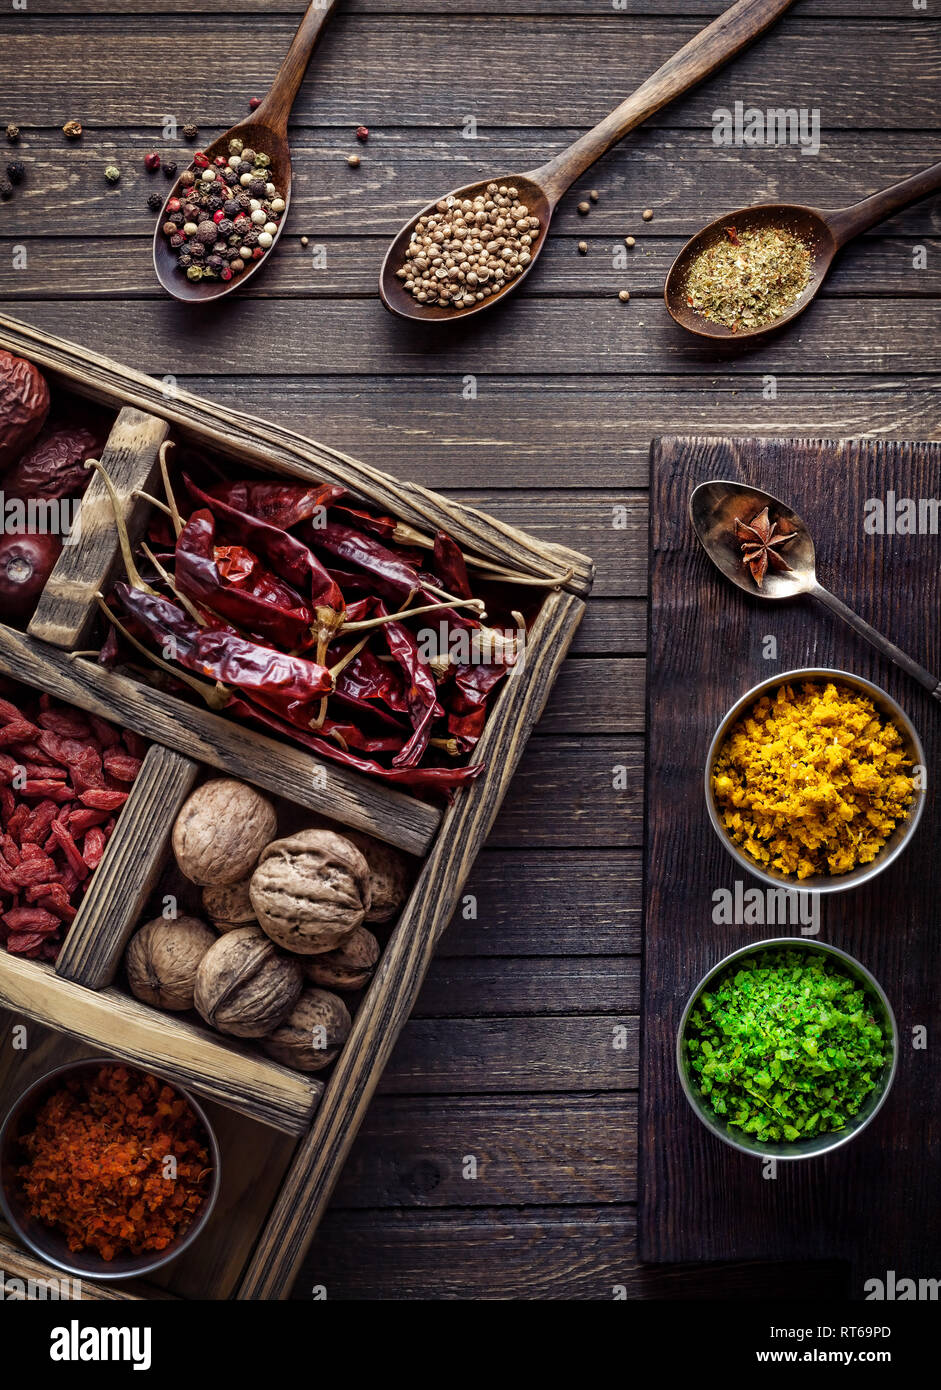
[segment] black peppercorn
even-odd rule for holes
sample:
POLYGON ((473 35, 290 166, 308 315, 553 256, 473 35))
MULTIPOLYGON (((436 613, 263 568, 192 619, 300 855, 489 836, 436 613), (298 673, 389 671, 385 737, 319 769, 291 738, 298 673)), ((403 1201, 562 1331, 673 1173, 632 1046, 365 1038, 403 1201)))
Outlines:
POLYGON ((170 244, 173 249, 178 249, 184 245, 186 239, 180 232, 175 232, 170 238, 170 244))
POLYGON ((206 254, 206 247, 201 243, 191 239, 188 244, 188 250, 190 254, 194 259, 199 260, 203 259, 206 254))
POLYGON ((237 172, 239 175, 252 174, 255 166, 250 162, 243 159, 237 167, 237 172))
POLYGON ((177 227, 181 226, 185 219, 184 215, 182 211, 178 211, 170 214, 168 220, 177 227))
POLYGON ((266 191, 266 182, 262 179, 255 179, 248 185, 248 190, 252 198, 261 199, 265 197, 266 191))
POLYGON ((0 181, 0 199, 7 201, 13 194, 13 185, 8 180, 4 179, 0 181))
POLYGON ((224 183, 230 186, 235 185, 238 181, 238 176, 233 168, 227 168, 222 174, 222 179, 224 183))
POLYGON ((217 254, 213 254, 208 259, 207 265, 216 272, 222 269, 225 263, 222 256, 217 254))
POLYGON ((239 207, 246 212, 250 210, 251 202, 250 196, 246 193, 241 193, 238 198, 239 207))
POLYGON ((185 269, 192 265, 193 261, 192 257, 189 252, 184 250, 180 254, 178 258, 178 262, 181 267, 185 269))
POLYGON ((237 199, 232 198, 225 201, 223 209, 226 217, 230 219, 235 218, 238 214, 240 209, 240 205, 237 199))
POLYGON ((199 131, 198 126, 193 123, 185 124, 182 132, 185 139, 189 141, 193 141, 198 137, 199 131))
POLYGON ((249 247, 253 248, 259 244, 258 242, 259 232, 254 228, 247 232, 242 239, 243 245, 249 247))
POLYGON ((160 195, 155 193, 149 196, 147 202, 148 208, 154 211, 158 211, 162 208, 164 200, 160 195))
POLYGON ((231 219, 223 218, 216 225, 220 236, 225 237, 229 236, 234 231, 234 224, 231 219))
POLYGON ((17 160, 9 163, 6 167, 7 176, 12 184, 16 185, 22 182, 26 172, 26 165, 21 161, 17 160))
POLYGON ((176 162, 169 161, 163 163, 163 172, 168 179, 173 179, 177 176, 178 166, 176 162))

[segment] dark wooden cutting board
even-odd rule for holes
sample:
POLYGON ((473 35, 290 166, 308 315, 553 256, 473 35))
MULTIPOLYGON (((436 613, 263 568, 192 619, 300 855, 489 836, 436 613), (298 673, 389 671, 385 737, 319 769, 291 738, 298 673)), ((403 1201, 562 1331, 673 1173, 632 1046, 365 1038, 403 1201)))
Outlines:
POLYGON ((688 517, 691 488, 709 478, 735 479, 764 488, 800 512, 816 541, 819 579, 930 670, 941 675, 941 633, 938 616, 940 535, 865 535, 864 504, 870 498, 941 498, 941 445, 858 441, 663 438, 652 444, 645 940, 642 1083, 640 1252, 647 1261, 845 1259, 851 1264, 851 1296, 862 1297, 868 1278, 941 1276, 939 1165, 941 1150, 941 1077, 935 1056, 941 1033, 941 816, 931 777, 941 775, 941 705, 812 600, 773 605, 738 591, 721 577, 699 547, 688 517), (746 888, 757 885, 722 848, 706 816, 702 782, 709 742, 722 716, 739 696, 768 675, 806 666, 835 667, 865 676, 890 692, 911 717, 927 749, 929 784, 923 823, 901 859, 868 885, 822 899, 820 938, 845 949, 871 969, 890 997, 900 1028, 900 1059, 894 1089, 867 1131, 827 1158, 778 1164, 774 1180, 762 1176, 762 1161, 738 1153, 705 1131, 682 1094, 675 1065, 675 1035, 686 998, 706 971, 729 951, 765 937, 799 932, 798 928, 715 925, 712 893, 744 879, 746 888), (914 1029, 927 1028, 927 1050, 913 1048, 914 1029), (777 639, 777 660, 763 658, 767 636, 777 639))

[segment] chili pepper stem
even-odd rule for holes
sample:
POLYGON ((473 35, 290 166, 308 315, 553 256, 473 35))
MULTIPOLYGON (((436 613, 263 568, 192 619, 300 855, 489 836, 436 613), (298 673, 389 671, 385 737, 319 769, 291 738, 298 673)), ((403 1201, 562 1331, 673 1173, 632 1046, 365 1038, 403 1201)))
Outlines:
POLYGON ((84 657, 98 657, 100 654, 100 650, 92 649, 87 650, 78 650, 67 653, 68 659, 73 660, 84 657))
POLYGON ((147 543, 142 543, 141 549, 154 566, 175 597, 199 626, 204 627, 208 626, 207 619, 179 589, 174 576, 169 573, 153 553, 147 543))
MULTIPOLYGON (((460 551, 466 564, 473 568, 492 572, 495 579, 516 584, 551 588, 560 587, 569 581, 574 575, 574 569, 570 568, 561 576, 553 578, 538 578, 510 570, 494 562, 466 552, 460 551)), ((393 539, 400 544, 411 545, 430 550, 434 549, 434 541, 406 523, 397 522, 393 531, 393 539)))
POLYGON ((99 592, 95 596, 99 607, 108 619, 129 643, 144 655, 149 661, 175 678, 190 686, 204 700, 208 707, 214 710, 223 709, 230 701, 233 692, 217 681, 213 687, 191 676, 159 658, 130 633, 106 604, 103 595, 99 592))
POLYGON ((99 460, 90 459, 85 462, 85 468, 94 468, 100 475, 110 497, 122 557, 127 575, 132 587, 143 591, 154 597, 159 597, 156 591, 142 580, 135 563, 126 524, 112 479, 99 460))
POLYGON ((167 462, 167 452, 175 446, 172 440, 166 440, 161 446, 159 452, 159 465, 163 484, 175 533, 178 538, 184 525, 179 512, 169 477, 167 462))
POLYGON ((134 489, 131 495, 146 501, 160 510, 168 516, 172 516, 171 509, 164 502, 141 489, 134 489))
MULTIPOLYGON (((369 640, 368 636, 352 647, 336 665, 328 669, 330 675, 334 685, 338 676, 363 648, 369 640)), ((318 729, 322 727, 326 714, 329 696, 325 696, 321 701, 316 719, 310 722, 309 728, 318 729)), ((344 752, 347 746, 343 743, 344 752)), ((323 661, 317 663, 322 665, 323 661)))
POLYGON ((428 745, 434 747, 441 749, 450 756, 455 757, 460 755, 460 750, 456 738, 431 738, 428 745))
POLYGON ((456 600, 402 610, 396 613, 376 618, 345 624, 343 628, 344 632, 355 632, 375 628, 389 623, 424 614, 460 608, 473 609, 481 619, 486 616, 485 606, 480 599, 470 599, 466 600, 456 600))

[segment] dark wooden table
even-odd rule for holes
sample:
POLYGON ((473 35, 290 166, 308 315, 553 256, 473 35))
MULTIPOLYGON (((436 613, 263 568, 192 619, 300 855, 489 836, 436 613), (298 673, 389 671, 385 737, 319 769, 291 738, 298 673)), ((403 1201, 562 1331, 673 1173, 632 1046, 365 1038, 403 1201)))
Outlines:
POLYGON ((474 0, 349 0, 332 22, 298 102, 293 129, 295 192, 290 228, 271 267, 217 312, 195 313, 160 297, 151 271, 149 193, 167 186, 143 172, 143 153, 187 148, 162 134, 164 116, 197 121, 206 140, 239 118, 272 78, 304 5, 299 0, 33 0, 0 26, 0 124, 19 122, 28 180, 0 210, 0 299, 5 311, 208 396, 280 420, 389 471, 429 484, 596 557, 599 579, 578 641, 472 882, 477 917, 456 921, 398 1048, 296 1291, 324 1283, 331 1298, 735 1296, 850 1292, 840 1264, 642 1268, 635 1246, 648 442, 659 433, 939 438, 941 203, 919 204, 853 246, 810 311, 760 351, 712 351, 681 335, 659 300, 664 273, 687 235, 726 208, 780 196, 829 207, 850 202, 941 157, 937 95, 941 65, 939 19, 903 0, 802 0, 757 47, 625 141, 564 200, 544 260, 514 304, 463 328, 428 334, 393 321, 376 299, 376 275, 387 238, 426 197, 492 169, 532 167, 586 129, 722 7, 720 0, 474 0), (713 111, 736 103, 820 109, 821 149, 714 146, 713 111), (84 122, 83 141, 69 146, 59 128, 70 117, 84 122), (590 186, 601 194, 587 219, 575 207, 590 186), (109 161, 124 171, 117 189, 102 178, 109 161), (372 130, 365 148, 353 136, 360 122, 372 130))

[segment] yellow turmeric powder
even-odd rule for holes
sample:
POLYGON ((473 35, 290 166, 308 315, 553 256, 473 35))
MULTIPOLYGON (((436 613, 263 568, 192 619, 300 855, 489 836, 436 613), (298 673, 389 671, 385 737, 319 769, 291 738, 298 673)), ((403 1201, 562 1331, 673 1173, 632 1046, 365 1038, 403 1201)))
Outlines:
POLYGON ((915 785, 901 735, 892 721, 882 717, 866 695, 838 684, 806 682, 798 693, 788 684, 761 698, 731 729, 718 754, 711 778, 715 803, 727 832, 760 866, 802 879, 821 874, 840 875, 873 860, 911 807, 915 785))

